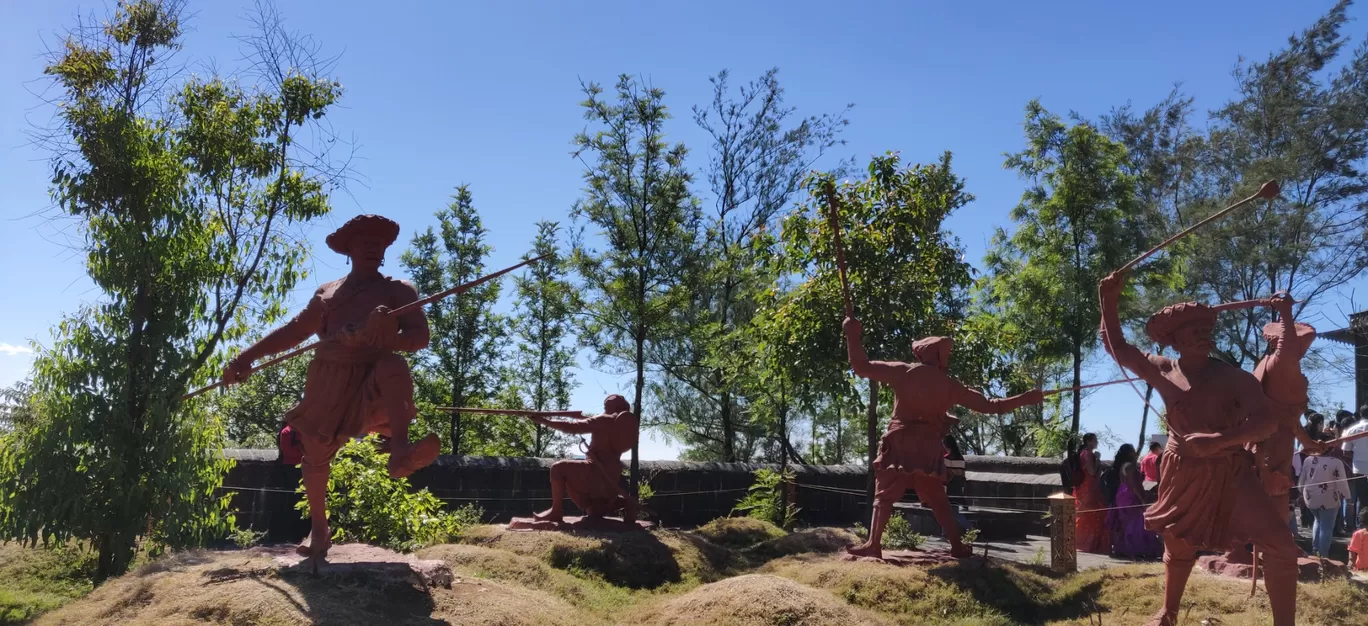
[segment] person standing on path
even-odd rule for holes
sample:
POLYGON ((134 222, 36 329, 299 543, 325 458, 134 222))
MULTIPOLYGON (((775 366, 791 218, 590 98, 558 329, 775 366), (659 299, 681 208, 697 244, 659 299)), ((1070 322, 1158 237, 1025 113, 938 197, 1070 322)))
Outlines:
POLYGON ((1096 450, 1098 446, 1096 435, 1090 433, 1083 435, 1083 444, 1079 454, 1084 474, 1083 483, 1074 489, 1074 494, 1077 500, 1077 516, 1075 521, 1077 546, 1078 551, 1096 554, 1108 555, 1111 551, 1111 535, 1107 522, 1107 510, 1109 506, 1104 497, 1100 479, 1101 470, 1100 463, 1096 450))
POLYGON ((1155 483, 1159 482, 1159 460, 1161 455, 1162 447, 1158 442, 1151 442, 1149 446, 1149 453, 1140 461, 1140 470, 1144 480, 1155 483))
POLYGON ((1347 481, 1347 471, 1342 461, 1333 456, 1333 449, 1306 456, 1300 475, 1300 484, 1303 499, 1315 519, 1313 531, 1313 552, 1323 558, 1328 557, 1332 543, 1336 519, 1340 512, 1341 503, 1350 496, 1347 481))
MULTIPOLYGON (((1368 437, 1356 440, 1341 444, 1343 455, 1352 472, 1350 486, 1351 496, 1349 505, 1351 517, 1347 518, 1346 524, 1355 519, 1359 521, 1358 528, 1365 528, 1362 514, 1368 506, 1368 476, 1368 437)), ((1359 409, 1359 420, 1345 429, 1342 436, 1349 436, 1368 432, 1368 404, 1359 409)))

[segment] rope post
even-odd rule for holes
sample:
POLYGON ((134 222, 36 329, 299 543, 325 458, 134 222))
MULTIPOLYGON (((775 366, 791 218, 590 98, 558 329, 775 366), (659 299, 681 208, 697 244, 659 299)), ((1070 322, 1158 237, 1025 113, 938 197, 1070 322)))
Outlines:
POLYGON ((1051 562, 1053 571, 1060 573, 1073 573, 1077 571, 1075 531, 1075 521, 1076 501, 1074 497, 1066 493, 1057 493, 1048 497, 1051 517, 1051 562))

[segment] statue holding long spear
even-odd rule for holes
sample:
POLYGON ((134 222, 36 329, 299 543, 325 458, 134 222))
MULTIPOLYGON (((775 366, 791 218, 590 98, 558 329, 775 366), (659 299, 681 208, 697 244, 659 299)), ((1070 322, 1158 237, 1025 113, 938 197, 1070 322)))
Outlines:
MULTIPOLYGON (((254 371, 311 350, 316 354, 309 367, 302 401, 286 413, 285 421, 297 435, 302 448, 302 475, 311 518, 311 535, 295 551, 317 562, 326 556, 331 544, 325 506, 331 460, 346 441, 372 431, 390 439, 389 474, 404 478, 435 460, 441 444, 435 434, 413 443, 408 440, 409 424, 416 415, 413 380, 407 362, 397 352, 414 352, 427 347, 431 335, 422 306, 432 300, 456 293, 514 268, 421 300, 412 284, 380 274, 386 250, 399 236, 399 224, 378 215, 361 215, 350 220, 326 238, 327 247, 349 258, 351 269, 347 276, 320 286, 303 310, 287 323, 244 350, 225 367, 221 386, 243 381, 254 371), (251 364, 260 358, 291 351, 254 369, 251 364), (291 350, 313 335, 319 340, 302 348, 291 350)), ((192 397, 214 386, 187 395, 192 397)))
POLYGON ((1298 549, 1281 514, 1267 496, 1254 455, 1246 447, 1272 437, 1280 427, 1259 380, 1248 372, 1210 358, 1216 308, 1193 302, 1173 304, 1152 315, 1145 329, 1155 343, 1175 348, 1177 360, 1147 353, 1126 342, 1120 323, 1118 304, 1127 271, 1145 258, 1195 229, 1259 198, 1274 198, 1278 192, 1277 182, 1269 181, 1253 195, 1179 233, 1102 280, 1099 286, 1102 314, 1102 341, 1116 362, 1153 386, 1164 400, 1171 437, 1163 458, 1157 501, 1145 511, 1145 527, 1164 536, 1165 590, 1162 608, 1149 623, 1158 626, 1176 626, 1183 592, 1199 550, 1225 550, 1236 542, 1257 544, 1266 564, 1265 575, 1275 626, 1294 624, 1298 549))
POLYGON ((1007 413, 1025 405, 1042 402, 1045 394, 1038 389, 1004 399, 990 399, 947 375, 953 340, 948 337, 925 337, 910 346, 917 362, 869 361, 862 344, 862 325, 856 317, 851 297, 840 227, 837 192, 829 182, 825 189, 845 310, 843 325, 850 365, 856 375, 870 379, 872 385, 883 383, 893 388, 894 398, 891 423, 881 440, 873 465, 876 486, 869 537, 863 544, 847 547, 847 552, 856 557, 882 558, 881 538, 894 506, 909 488, 915 490, 921 502, 930 509, 952 547, 951 554, 956 557, 970 556, 970 549, 961 542, 961 533, 951 512, 945 486, 948 477, 944 462, 944 438, 953 422, 947 411, 956 404, 983 413, 1007 413))

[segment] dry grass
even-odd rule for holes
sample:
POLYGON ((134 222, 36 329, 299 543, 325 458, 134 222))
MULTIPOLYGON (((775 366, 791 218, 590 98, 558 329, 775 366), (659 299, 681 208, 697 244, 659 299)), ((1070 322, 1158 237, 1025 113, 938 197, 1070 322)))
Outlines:
POLYGON ((732 552, 692 533, 668 531, 614 534, 598 533, 521 532, 504 530, 496 525, 471 528, 462 536, 462 543, 492 548, 541 559, 553 567, 587 578, 596 579, 631 589, 654 589, 671 584, 712 582, 728 576, 738 564, 732 552))
MULTIPOLYGON (((483 526, 468 535, 469 544, 436 546, 419 552, 419 557, 446 561, 460 581, 449 589, 427 589, 368 574, 310 576, 277 569, 263 550, 185 553, 158 561, 108 583, 85 598, 40 617, 39 624, 421 624, 652 624, 781 625, 828 624, 1083 625, 1100 615, 1106 625, 1141 623, 1158 608, 1162 591, 1162 565, 1133 565, 1058 577, 1042 567, 995 562, 985 568, 975 561, 925 568, 843 560, 835 554, 854 536, 832 529, 812 529, 768 540, 737 554, 693 533, 663 532, 608 536, 508 532, 483 526)), ((1248 583, 1195 572, 1188 588, 1186 626, 1208 623, 1228 626, 1267 624, 1270 612, 1264 592, 1250 600, 1248 583)), ((1362 583, 1337 582, 1299 586, 1299 625, 1368 625, 1368 593, 1362 583)), ((19 559, 0 551, 0 573, 17 571, 19 559)))
POLYGON ((757 574, 749 574, 706 585, 682 595, 659 603, 620 623, 653 626, 815 626, 876 625, 889 623, 883 618, 848 605, 829 593, 774 576, 757 574))
POLYGON ((24 623, 40 614, 57 608, 90 592, 93 587, 90 578, 94 563, 94 555, 73 546, 56 549, 31 548, 12 543, 0 543, 0 625, 24 623))
POLYGON ((787 533, 782 529, 767 521, 746 517, 717 518, 693 532, 703 537, 715 544, 734 549, 746 549, 766 541, 784 537, 787 533))
POLYGON ((454 584, 451 589, 427 589, 357 575, 316 577, 276 570, 268 557, 259 551, 182 553, 105 584, 85 599, 41 617, 37 624, 169 624, 297 625, 322 623, 344 625, 383 624, 396 625, 449 623, 453 624, 554 625, 580 626, 596 622, 566 602, 542 591, 488 581, 454 584))
POLYGON ((798 531, 787 535, 758 544, 748 551, 749 555, 757 559, 771 559, 792 555, 813 553, 824 554, 840 552, 848 545, 860 542, 856 535, 841 529, 820 527, 798 531))

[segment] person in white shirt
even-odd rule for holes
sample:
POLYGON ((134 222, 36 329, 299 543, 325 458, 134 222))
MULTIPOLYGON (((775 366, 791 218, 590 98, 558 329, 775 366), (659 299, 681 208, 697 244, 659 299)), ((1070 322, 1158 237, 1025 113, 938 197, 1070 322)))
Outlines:
POLYGON ((1337 458, 1330 456, 1330 450, 1316 455, 1307 455, 1303 463, 1299 479, 1303 499, 1315 518, 1313 533, 1313 552, 1323 557, 1328 557, 1333 538, 1336 519, 1340 511, 1341 502, 1350 496, 1346 466, 1337 458))
MULTIPOLYGON (((1354 476, 1351 477, 1350 488, 1353 495, 1349 499, 1346 524, 1352 527, 1360 520, 1360 512, 1368 503, 1368 478, 1363 477, 1368 474, 1368 437, 1341 444, 1342 450, 1354 476)), ((1341 436, 1346 437, 1368 431, 1368 404, 1359 409, 1360 420, 1346 428, 1341 436)))

